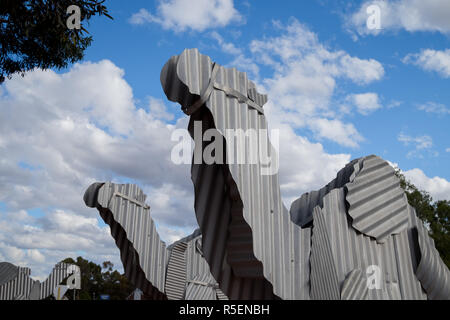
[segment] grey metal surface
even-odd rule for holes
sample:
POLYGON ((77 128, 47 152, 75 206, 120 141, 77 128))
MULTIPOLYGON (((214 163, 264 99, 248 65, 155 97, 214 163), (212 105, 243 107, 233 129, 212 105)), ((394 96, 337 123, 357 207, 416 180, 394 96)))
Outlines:
POLYGON ((62 263, 57 263, 50 274, 45 281, 40 284, 39 290, 39 297, 47 297, 53 294, 54 288, 58 286, 65 279, 73 273, 70 270, 72 264, 62 263))
POLYGON ((347 193, 346 200, 349 204, 348 213, 353 220, 353 227, 364 234, 376 238, 378 242, 383 242, 392 234, 397 234, 406 229, 408 221, 407 210, 408 203, 405 192, 400 186, 400 180, 394 175, 394 170, 387 162, 376 156, 364 157, 362 164, 362 168, 357 174, 353 181, 346 184, 347 193))
POLYGON ((340 297, 343 300, 366 300, 368 293, 367 281, 366 277, 360 269, 353 269, 349 274, 342 285, 340 297))
MULTIPOLYGON (((211 267, 211 272, 218 281, 222 290, 232 299, 243 298, 266 298, 305 299, 309 298, 309 260, 310 230, 301 228, 290 221, 290 217, 281 200, 277 173, 270 175, 262 175, 260 164, 240 164, 235 162, 227 165, 219 165, 193 164, 191 172, 195 191, 195 209, 198 223, 202 231, 204 254, 211 267)), ((168 98, 181 104, 185 111, 197 100, 205 87, 209 84, 213 65, 210 58, 201 54, 195 49, 186 49, 177 57, 172 57, 164 67, 161 73, 161 83, 168 98)), ((193 136, 193 121, 198 120, 202 121, 202 129, 216 128, 223 136, 227 129, 268 129, 264 114, 244 103, 234 96, 215 89, 205 104, 206 108, 202 108, 191 116, 189 130, 193 136)), ((248 80, 246 73, 220 66, 215 81, 221 86, 227 86, 245 96, 259 94, 255 90, 255 84, 248 80)), ((226 140, 227 154, 240 154, 237 145, 226 140)), ((257 143, 271 146, 267 134, 257 143)), ((276 156, 274 149, 270 147, 269 156, 276 156)), ((266 98, 262 96, 255 101, 265 102, 266 98)))
MULTIPOLYGON (((248 278, 237 276, 231 268, 228 258, 233 253, 237 254, 239 250, 245 251, 241 254, 245 257, 247 253, 252 247, 251 239, 246 232, 247 226, 242 223, 244 232, 240 234, 239 230, 241 219, 235 218, 235 230, 229 230, 230 222, 232 214, 231 201, 229 197, 228 192, 225 188, 225 180, 221 166, 210 166, 194 165, 192 169, 192 178, 194 182, 195 196, 195 202, 194 206, 198 220, 199 225, 202 226, 203 238, 202 246, 205 258, 209 263, 212 274, 219 283, 221 290, 231 299, 270 299, 274 298, 272 287, 265 279, 257 278, 248 278), (205 200, 209 197, 215 201, 214 205, 206 205, 205 200), (197 196, 203 193, 203 197, 197 196), (207 223, 211 223, 210 227, 207 223)), ((255 265, 255 261, 251 258, 247 265, 251 271, 252 267, 256 276, 262 274, 261 270, 262 266, 255 265)), ((243 264, 247 263, 244 259, 243 264)))
POLYGON ((169 299, 178 300, 184 299, 187 300, 200 300, 211 299, 215 300, 219 298, 223 301, 227 299, 226 295, 219 289, 217 282, 210 273, 209 265, 203 257, 203 253, 201 247, 201 235, 198 228, 193 234, 178 241, 168 247, 171 251, 167 269, 166 284, 166 293, 169 299))
POLYGON ((183 242, 180 242, 171 248, 170 257, 168 262, 166 279, 165 288, 165 292, 169 300, 180 300, 184 299, 185 294, 186 276, 186 253, 187 243, 183 242))
POLYGON ((42 283, 37 280, 33 280, 30 276, 31 272, 29 268, 18 267, 8 263, 0 263, 0 271, 2 266, 8 268, 8 281, 0 281, 0 300, 38 300, 43 299, 51 295, 55 287, 63 282, 72 272, 72 267, 73 265, 65 263, 60 263, 56 264, 48 278, 42 283), (14 273, 15 277, 11 278, 10 276, 13 269, 15 269, 14 273))
POLYGON ((127 278, 146 294, 156 299, 165 299, 164 288, 166 269, 168 257, 166 246, 161 240, 156 230, 153 220, 150 215, 150 207, 145 204, 145 195, 141 189, 135 185, 129 184, 114 184, 110 182, 102 184, 98 183, 91 185, 87 190, 84 197, 86 205, 97 207, 103 220, 111 227, 111 233, 121 253, 121 258, 127 278))
POLYGON ((217 288, 216 291, 217 296, 217 300, 228 300, 228 297, 224 294, 220 288, 217 288))
POLYGON ((368 276, 368 268, 375 265, 380 271, 380 288, 368 289, 368 298, 372 300, 391 299, 398 297, 405 299, 426 299, 426 295, 421 289, 420 284, 413 272, 414 263, 410 256, 411 248, 415 246, 408 238, 407 229, 397 235, 393 235, 383 243, 379 243, 374 239, 363 234, 354 229, 346 212, 345 193, 343 188, 331 190, 324 198, 322 211, 325 217, 337 273, 340 288, 350 272, 356 269, 360 269, 368 276))
POLYGON ((14 279, 7 282, 0 286, 0 300, 14 300, 21 296, 22 296, 24 300, 28 297, 32 286, 35 281, 26 274, 19 271, 17 275, 14 279))
POLYGON ((372 155, 367 157, 354 160, 339 171, 336 178, 320 190, 304 194, 292 203, 290 213, 293 222, 304 227, 312 222, 312 209, 317 205, 322 206, 323 197, 335 188, 346 187, 347 193, 346 201, 349 205, 348 213, 353 220, 353 228, 369 236, 376 238, 378 242, 383 242, 390 234, 398 234, 407 227, 407 201, 406 196, 400 186, 399 179, 394 175, 394 170, 387 162, 376 156, 372 155))
POLYGON ((402 299, 427 299, 427 296, 425 292, 422 288, 415 274, 418 265, 419 257, 416 229, 417 225, 423 225, 422 221, 418 220, 415 210, 408 204, 408 225, 407 229, 400 233, 392 236, 393 248, 393 252, 391 252, 391 261, 396 261, 398 276, 402 281, 399 281, 398 286, 399 295, 400 295, 402 299))
POLYGON ((187 286, 185 300, 217 300, 216 287, 218 287, 217 283, 210 273, 205 273, 195 276, 193 279, 188 281, 187 286))
POLYGON ((217 282, 211 274, 209 266, 203 255, 202 244, 202 235, 189 239, 186 251, 185 250, 187 265, 186 280, 187 286, 185 300, 204 300, 206 295, 211 295, 215 301, 219 296, 223 300, 227 299, 226 295, 221 291, 217 282), (207 283, 208 288, 205 288, 205 283, 207 283))
POLYGON ((331 248, 328 229, 325 217, 321 210, 318 206, 314 208, 313 218, 314 217, 311 240, 311 253, 310 262, 311 270, 310 274, 311 292, 311 299, 316 300, 340 300, 340 293, 339 286, 334 258, 331 248))
POLYGON ((305 193, 291 204, 290 213, 292 221, 301 227, 305 227, 311 224, 313 219, 313 209, 317 206, 323 207, 323 197, 331 191, 331 190, 345 186, 348 182, 353 181, 355 176, 359 171, 362 165, 362 159, 356 159, 347 164, 344 168, 339 171, 334 179, 324 187, 319 190, 305 193))
POLYGON ((406 197, 392 168, 381 158, 373 156, 356 159, 339 172, 337 178, 319 191, 303 195, 290 207, 293 220, 303 226, 313 224, 312 213, 314 205, 321 207, 328 207, 327 212, 334 212, 328 223, 333 243, 337 243, 334 249, 341 284, 344 275, 353 267, 364 266, 363 270, 370 265, 381 266, 383 279, 381 290, 369 290, 368 298, 373 299, 426 299, 428 294, 428 299, 449 299, 450 284, 448 280, 450 276, 448 269, 440 258, 432 240, 412 207, 408 205, 406 197), (416 228, 423 231, 418 233, 422 236, 420 249, 425 251, 427 258, 420 261, 419 241, 416 234, 416 228), (336 221, 336 210, 340 212, 341 221, 336 221), (349 265, 348 262, 354 260, 359 264, 349 265), (343 190, 335 189, 341 187, 346 188, 346 197, 343 190), (359 233, 354 231, 364 232, 371 240, 359 233), (352 238, 358 236, 349 243, 348 237, 352 238), (379 242, 374 245, 374 237, 379 242), (422 288, 426 289, 427 295, 422 288))
POLYGON ((133 284, 152 299, 168 299, 172 300, 187 299, 202 299, 208 296, 202 285, 191 285, 187 297, 187 288, 193 279, 207 279, 212 286, 212 295, 224 299, 228 298, 217 287, 217 283, 210 274, 209 267, 203 256, 201 245, 201 234, 199 229, 195 230, 192 234, 175 242, 167 247, 160 239, 150 214, 150 206, 145 203, 146 196, 138 186, 131 184, 115 184, 107 181, 106 183, 93 183, 86 191, 84 198, 86 204, 91 207, 96 207, 105 221, 111 228, 111 234, 115 240, 120 252, 126 275, 133 284))
POLYGON ((19 268, 10 263, 6 262, 0 262, 0 286, 10 281, 16 277, 17 277, 19 270, 19 268))
POLYGON ((429 299, 450 300, 450 273, 447 267, 441 259, 438 252, 435 248, 433 239, 428 236, 428 232, 422 224, 418 223, 417 225, 418 237, 418 241, 420 249, 420 261, 416 271, 416 275, 425 291, 427 292, 429 299))

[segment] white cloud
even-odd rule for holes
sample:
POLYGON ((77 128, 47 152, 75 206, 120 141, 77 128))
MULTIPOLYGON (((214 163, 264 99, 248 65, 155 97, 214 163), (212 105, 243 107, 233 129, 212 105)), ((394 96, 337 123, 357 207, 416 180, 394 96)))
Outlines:
POLYGON ((426 71, 433 71, 439 73, 442 77, 446 78, 450 78, 450 48, 442 51, 429 49, 424 49, 420 53, 407 55, 403 60, 404 63, 410 63, 420 67, 421 68, 426 71))
POLYGON ((3 243, 0 242, 0 244, 2 248, 2 254, 5 258, 5 260, 15 262, 18 261, 22 262, 26 254, 25 251, 22 250, 14 246, 7 245, 3 243))
POLYGON ((347 96, 347 100, 351 102, 357 109, 357 110, 360 114, 367 115, 382 107, 379 101, 379 96, 375 93, 364 93, 362 94, 354 94, 347 96))
POLYGON ((223 38, 218 32, 214 31, 210 33, 211 37, 217 41, 220 46, 221 50, 225 53, 231 54, 234 55, 240 55, 242 54, 242 50, 241 49, 236 47, 233 43, 227 42, 223 39, 223 38))
POLYGON ((45 261, 45 257, 39 250, 35 249, 32 249, 27 251, 27 254, 33 262, 40 263, 44 263, 45 261))
POLYGON ((427 150, 429 154, 433 156, 437 156, 439 154, 435 151, 432 151, 433 143, 432 137, 428 135, 424 135, 415 137, 410 136, 403 133, 400 133, 396 139, 401 142, 406 146, 412 146, 415 148, 409 151, 406 156, 409 158, 417 157, 418 158, 423 158, 423 151, 427 150))
POLYGON ((389 102, 386 107, 389 109, 398 107, 404 103, 402 101, 394 100, 393 100, 389 102))
POLYGON ((384 74, 384 69, 382 65, 377 61, 373 59, 369 59, 367 60, 349 56, 348 54, 344 54, 340 59, 340 63, 341 71, 345 76, 357 83, 366 84, 376 80, 380 80, 384 74))
POLYGON ((257 64, 249 58, 246 57, 242 49, 237 47, 231 42, 226 42, 218 32, 214 31, 209 34, 213 39, 217 41, 221 51, 234 56, 234 60, 227 64, 227 67, 231 66, 237 68, 242 71, 248 72, 253 79, 259 79, 259 68, 257 64))
POLYGON ((413 144, 416 148, 420 150, 423 149, 431 148, 433 144, 432 139, 430 136, 426 135, 414 137, 409 136, 402 133, 400 133, 398 137, 399 141, 404 143, 404 145, 409 146, 407 145, 413 144))
POLYGON ((150 96, 149 101, 149 108, 150 112, 155 119, 163 120, 167 120, 170 121, 174 119, 174 115, 172 113, 168 112, 166 107, 163 101, 159 99, 156 99, 150 96))
POLYGON ((450 114, 450 108, 448 108, 444 105, 439 103, 431 102, 427 102, 427 103, 419 105, 417 108, 428 113, 433 113, 445 115, 446 114, 450 114))
MULTIPOLYGON (((352 124, 343 121, 340 113, 332 107, 334 96, 339 79, 348 79, 359 85, 364 85, 381 79, 385 73, 383 67, 379 62, 372 59, 364 60, 351 56, 343 51, 332 51, 320 43, 316 34, 293 18, 290 23, 285 26, 275 20, 274 25, 281 35, 251 41, 250 48, 254 60, 273 70, 273 75, 261 80, 260 85, 269 96, 270 101, 276 101, 276 105, 269 102, 265 108, 272 123, 285 123, 290 125, 294 128, 306 128, 312 131, 317 139, 328 139, 347 147, 357 147, 363 138, 352 124)), ((373 101, 370 107, 374 108, 373 101)))
POLYGON ((446 148, 446 152, 450 152, 450 148, 446 148))
POLYGON ((432 197, 434 201, 441 200, 450 200, 450 182, 443 178, 437 176, 432 178, 426 176, 422 170, 416 168, 411 170, 405 171, 403 173, 407 179, 408 179, 417 187, 421 190, 427 191, 432 197))
POLYGON ((279 172, 279 176, 281 191, 284 203, 289 210, 292 201, 299 197, 304 193, 312 190, 319 189, 335 178, 337 172, 347 164, 350 160, 350 154, 327 154, 320 143, 312 143, 305 138, 296 134, 289 125, 282 124, 277 126, 280 135, 279 158, 280 167, 279 172))
POLYGON ((450 16, 450 2, 446 0, 395 0, 391 1, 379 0, 370 0, 363 3, 357 11, 346 17, 346 27, 351 31, 355 30, 358 34, 363 36, 368 34, 377 35, 392 30, 405 30, 409 32, 425 31, 438 32, 446 34, 450 33, 450 19, 447 18, 450 16), (380 14, 381 30, 367 28, 367 21, 370 15, 366 10, 370 5, 377 5, 380 9, 380 14))
POLYGON ((335 119, 331 120, 323 118, 316 119, 309 119, 310 124, 309 125, 311 129, 316 135, 320 139, 321 137, 325 137, 328 139, 345 146, 354 148, 357 147, 359 142, 364 141, 363 137, 361 136, 353 125, 354 124, 345 124, 340 121, 335 119))
POLYGON ((160 25, 165 29, 170 29, 176 32, 182 32, 187 30, 202 31, 212 28, 223 27, 233 22, 242 23, 243 18, 235 8, 232 0, 160 0, 158 5, 156 14, 152 14, 147 10, 143 8, 129 19, 129 23, 140 25, 147 23, 156 23, 160 25))

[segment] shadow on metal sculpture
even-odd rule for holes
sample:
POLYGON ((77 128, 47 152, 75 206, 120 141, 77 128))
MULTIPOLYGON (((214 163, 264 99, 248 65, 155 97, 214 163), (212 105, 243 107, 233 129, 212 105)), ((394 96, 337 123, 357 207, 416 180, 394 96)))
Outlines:
POLYGON ((191 235, 178 241, 167 247, 165 243, 161 241, 150 213, 150 208, 145 202, 146 196, 140 188, 132 184, 115 184, 107 181, 106 183, 93 183, 85 193, 84 200, 87 206, 97 208, 102 218, 111 228, 111 233, 119 249, 126 276, 135 286, 148 296, 154 299, 169 299, 176 300, 187 299, 191 300, 208 299, 225 299, 226 297, 220 290, 216 281, 210 274, 208 265, 204 258, 201 249, 201 233, 197 230, 191 235))
POLYGON ((31 269, 24 267, 19 267, 7 262, 0 262, 0 300, 39 300, 44 299, 55 293, 55 289, 61 286, 61 283, 66 279, 67 284, 61 287, 75 289, 80 289, 81 280, 79 267, 73 264, 61 263, 56 264, 48 278, 41 283, 39 280, 34 280, 30 277, 31 269))
MULTIPOLYGON (((108 224, 119 248, 126 273, 137 287, 156 298, 186 299, 191 298, 216 298, 220 292, 233 299, 450 299, 450 272, 441 259, 427 231, 408 202, 392 167, 379 157, 373 155, 354 160, 337 173, 337 177, 322 189, 304 194, 292 204, 289 212, 282 203, 277 171, 269 173, 262 163, 243 163, 236 161, 222 163, 192 162, 191 173, 195 195, 195 213, 200 229, 189 238, 167 247, 159 240, 141 189, 131 185, 94 184, 86 192, 85 201, 88 206, 97 207, 102 217, 108 224), (201 253, 193 259, 187 259, 187 249, 195 239, 201 239, 201 253), (205 264, 205 269, 195 269, 195 263, 205 264)), ((190 118, 188 129, 193 139, 196 128, 196 121, 200 121, 202 134, 209 129, 217 130, 222 141, 225 155, 238 155, 243 151, 226 135, 227 130, 254 129, 267 133, 257 136, 259 146, 269 146, 268 155, 276 162, 276 153, 269 140, 264 107, 268 97, 257 92, 255 85, 244 72, 222 67, 195 49, 186 49, 180 55, 171 57, 161 71, 161 84, 169 100, 179 103, 190 118)), ((196 141, 194 152, 202 153, 212 142, 196 141)), ((253 151, 258 156, 261 150, 253 151)))

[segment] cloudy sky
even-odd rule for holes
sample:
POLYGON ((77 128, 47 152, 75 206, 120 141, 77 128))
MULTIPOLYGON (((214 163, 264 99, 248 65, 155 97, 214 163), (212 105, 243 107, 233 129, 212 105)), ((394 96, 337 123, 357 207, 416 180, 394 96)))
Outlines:
POLYGON ((32 268, 32 276, 43 280, 59 260, 80 255, 98 263, 109 260, 121 268, 119 254, 107 227, 94 209, 86 208, 82 200, 85 189, 94 181, 133 182, 144 189, 160 234, 168 243, 196 229, 189 165, 175 165, 170 160, 173 130, 187 127, 187 119, 178 105, 167 101, 159 81, 160 70, 167 60, 187 48, 196 47, 222 65, 245 70, 263 92, 269 93, 269 102, 265 107, 269 126, 280 130, 280 182, 286 207, 303 193, 324 186, 349 160, 365 155, 376 154, 399 166, 413 183, 432 194, 434 199, 450 199, 450 136, 448 124, 450 113, 450 4, 448 0, 337 1, 325 0, 283 2, 282 7, 279 1, 175 0, 127 1, 107 0, 106 4, 114 20, 96 19, 87 27, 95 39, 82 61, 64 70, 35 71, 6 81, 0 89, 0 260, 32 268), (380 9, 381 29, 368 29, 366 7, 375 4, 380 9))

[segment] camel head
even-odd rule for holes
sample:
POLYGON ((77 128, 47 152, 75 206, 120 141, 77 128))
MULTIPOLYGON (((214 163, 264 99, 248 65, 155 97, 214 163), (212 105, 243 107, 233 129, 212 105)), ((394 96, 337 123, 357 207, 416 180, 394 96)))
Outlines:
POLYGON ((197 111, 206 103, 208 106, 219 103, 218 99, 222 99, 223 102, 233 105, 240 104, 248 104, 251 109, 257 110, 260 114, 264 114, 263 106, 267 101, 267 96, 258 92, 254 83, 249 80, 246 73, 239 71, 234 68, 226 68, 212 61, 210 57, 199 53, 198 49, 185 49, 180 55, 172 56, 164 66, 161 72, 160 78, 163 89, 168 99, 181 105, 183 110, 186 114, 191 115, 197 111), (235 103, 230 102, 234 99, 235 103))
MULTIPOLYGON (((171 57, 163 67, 160 78, 163 89, 168 99, 181 105, 183 111, 190 116, 189 131, 196 142, 196 146, 200 146, 195 137, 195 132, 200 132, 203 136, 208 129, 216 130, 225 138, 227 159, 234 158, 229 162, 251 164, 259 163, 269 175, 278 172, 278 159, 274 156, 273 142, 278 143, 278 136, 269 143, 269 135, 263 106, 268 100, 267 95, 258 92, 254 83, 247 78, 247 73, 239 71, 235 68, 226 68, 212 61, 210 57, 202 54, 196 49, 186 49, 179 55, 171 57), (197 131, 195 126, 200 127, 197 131)), ((221 149, 220 145, 215 149, 221 149)), ((214 131, 211 135, 215 136, 214 131)), ((208 137, 208 141, 212 140, 208 137)))

